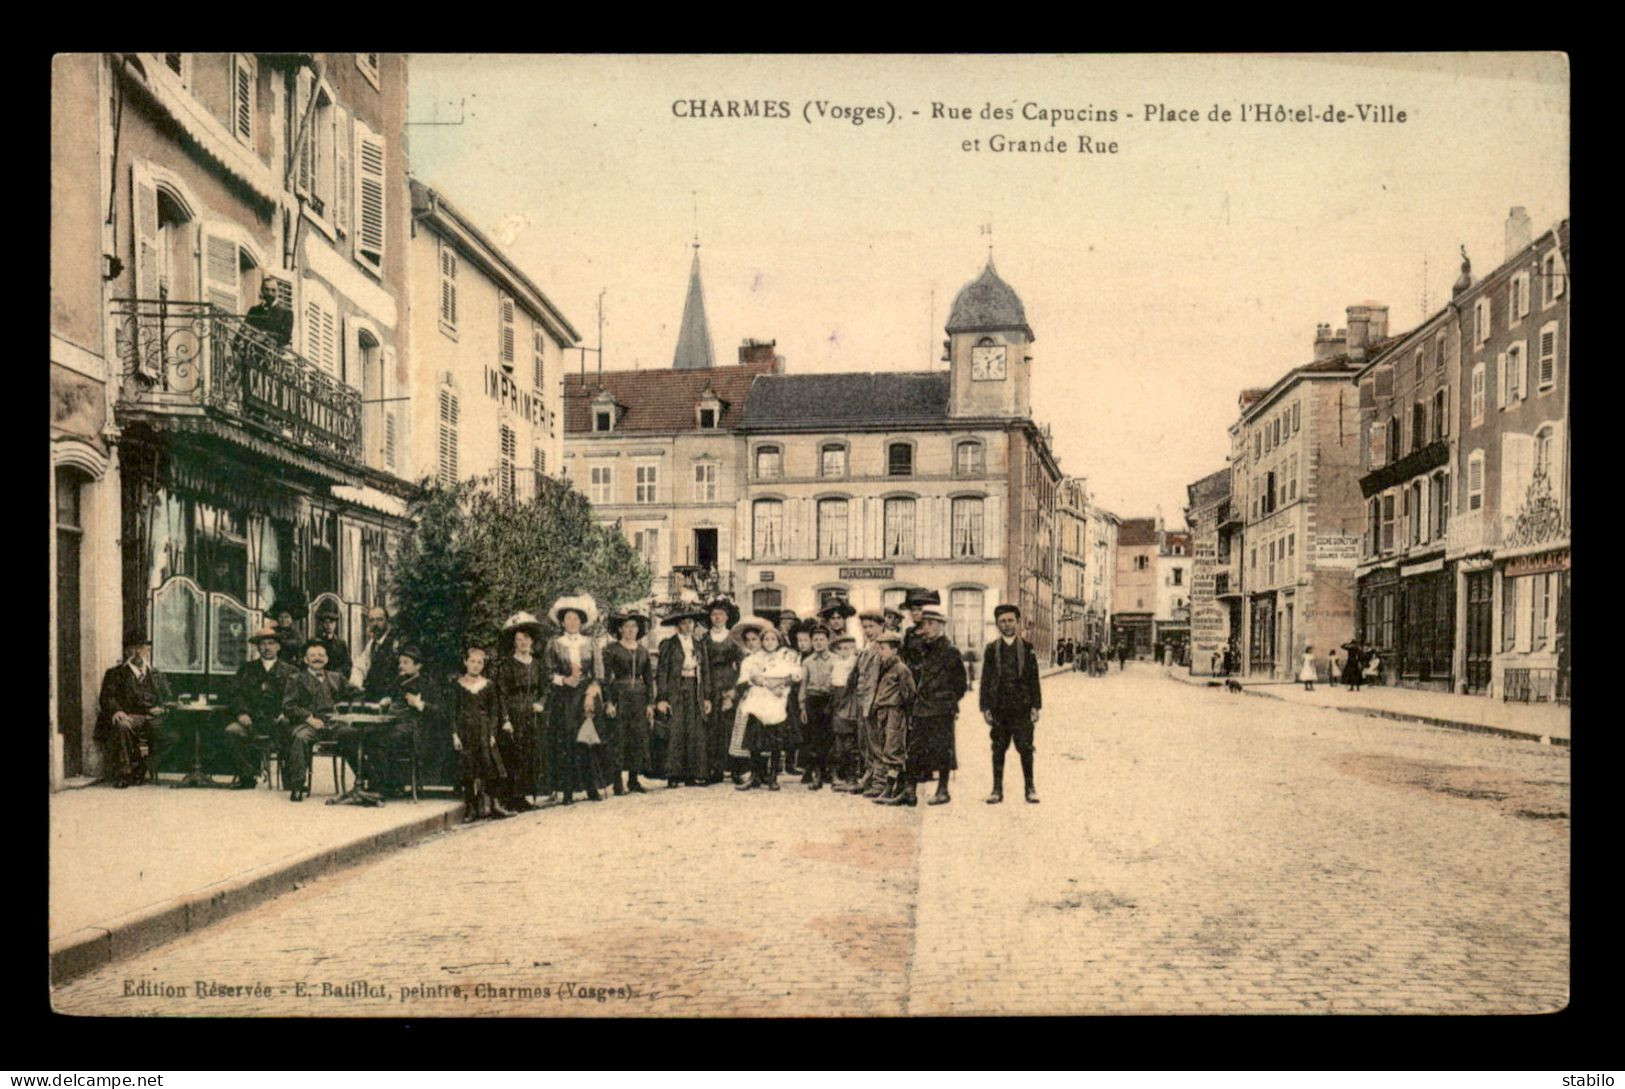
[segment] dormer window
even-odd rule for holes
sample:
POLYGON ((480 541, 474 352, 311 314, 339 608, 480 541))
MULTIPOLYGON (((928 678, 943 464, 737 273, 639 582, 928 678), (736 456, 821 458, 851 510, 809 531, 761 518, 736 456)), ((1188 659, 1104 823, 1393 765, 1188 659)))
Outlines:
POLYGON ((713 407, 701 407, 699 410, 699 427, 702 429, 714 429, 717 425, 717 410, 713 407))
POLYGON ((613 418, 613 408, 599 408, 594 411, 594 431, 605 432, 612 430, 613 418))

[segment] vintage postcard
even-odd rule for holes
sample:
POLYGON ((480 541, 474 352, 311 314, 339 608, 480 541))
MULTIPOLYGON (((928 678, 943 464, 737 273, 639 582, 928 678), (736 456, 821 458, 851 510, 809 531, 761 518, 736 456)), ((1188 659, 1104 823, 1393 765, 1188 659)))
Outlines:
POLYGON ((1570 72, 1563 54, 632 56, 280 53, 67 53, 55 59, 52 97, 50 959, 54 1010, 94 1017, 596 1017, 1544 1013, 1570 1003, 1570 72))

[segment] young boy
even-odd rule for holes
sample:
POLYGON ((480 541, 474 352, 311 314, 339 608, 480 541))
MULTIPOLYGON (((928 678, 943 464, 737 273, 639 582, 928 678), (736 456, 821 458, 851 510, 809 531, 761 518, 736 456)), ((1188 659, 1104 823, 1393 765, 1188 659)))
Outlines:
POLYGON ((831 641, 833 661, 830 673, 831 699, 831 731, 833 750, 830 768, 832 775, 832 789, 848 792, 858 776, 856 686, 851 684, 856 660, 856 640, 852 635, 842 633, 831 641))

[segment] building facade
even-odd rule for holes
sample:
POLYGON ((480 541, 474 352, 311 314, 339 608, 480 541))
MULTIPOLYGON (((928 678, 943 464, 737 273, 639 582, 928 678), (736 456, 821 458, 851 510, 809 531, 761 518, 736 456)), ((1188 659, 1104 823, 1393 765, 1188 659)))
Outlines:
POLYGON ((1570 299, 1569 226, 1567 220, 1533 237, 1527 217, 1516 207, 1507 223, 1506 261, 1480 281, 1465 285, 1453 300, 1459 314, 1461 349, 1454 474, 1457 481, 1446 539, 1446 560, 1455 564, 1456 638, 1451 670, 1458 690, 1518 701, 1569 698, 1570 445, 1568 435, 1570 299))
POLYGON ((89 743, 96 695, 87 684, 116 658, 119 627, 148 628, 157 667, 174 675, 180 692, 215 692, 247 654, 246 635, 267 614, 335 610, 352 639, 359 635, 366 608, 382 601, 391 539, 400 529, 407 487, 390 468, 382 425, 367 407, 404 381, 406 283, 405 58, 385 54, 126 53, 58 58, 53 178, 102 178, 94 220, 64 191, 52 212, 64 228, 53 256, 53 355, 66 361, 62 398, 76 406, 53 430, 53 506, 61 540, 80 530, 77 581, 69 548, 58 554, 57 584, 70 592, 56 604, 59 775, 97 772, 100 756, 89 743), (95 615, 98 643, 86 643, 84 616, 95 615), (109 570, 106 541, 117 541, 118 559, 109 570), (61 651, 78 640, 79 661, 68 661, 61 651), (100 444, 90 435, 100 412, 100 444))
POLYGON ((1369 354, 1387 347, 1387 307, 1369 302, 1348 307, 1349 325, 1334 336, 1327 324, 1317 328, 1314 361, 1290 370, 1257 399, 1242 396, 1244 407, 1236 431, 1243 471, 1234 475, 1245 484, 1243 657, 1249 674, 1284 679, 1295 676, 1304 646, 1320 657, 1354 637, 1355 572, 1365 511, 1360 490, 1359 412, 1354 377, 1369 354))
POLYGON ((1189 531, 1164 531, 1160 535, 1156 566, 1156 604, 1153 616, 1154 649, 1161 648, 1160 661, 1182 664, 1188 660, 1191 624, 1192 540, 1189 531))
POLYGON ((380 413, 389 450, 396 450, 405 476, 448 484, 473 477, 489 477, 499 493, 522 500, 537 495, 544 481, 562 473, 564 449, 563 375, 580 335, 554 304, 490 239, 443 195, 413 179, 410 184, 411 214, 412 339, 415 346, 408 398, 386 389, 380 413))
POLYGON ((1228 597, 1220 598, 1221 590, 1228 593, 1231 578, 1232 536, 1229 520, 1231 470, 1225 467, 1187 486, 1186 522, 1190 529, 1191 554, 1190 591, 1189 667, 1192 673, 1213 674, 1222 666, 1222 655, 1230 643, 1232 613, 1228 597))
POLYGON ((1085 570, 1085 638, 1097 647, 1104 648, 1111 642, 1113 600, 1117 561, 1118 534, 1121 521, 1115 514, 1090 502, 1086 509, 1085 530, 1085 551, 1089 558, 1085 570))
POLYGON ((1080 645, 1089 640, 1088 627, 1088 502, 1086 482, 1082 477, 1062 478, 1057 489, 1055 511, 1056 573, 1056 598, 1054 610, 1058 640, 1080 645))
POLYGON ((1149 518, 1123 518, 1118 530, 1111 624, 1113 644, 1128 647, 1129 655, 1136 658, 1151 658, 1155 643, 1154 617, 1158 592, 1157 561, 1160 550, 1157 519, 1149 518))

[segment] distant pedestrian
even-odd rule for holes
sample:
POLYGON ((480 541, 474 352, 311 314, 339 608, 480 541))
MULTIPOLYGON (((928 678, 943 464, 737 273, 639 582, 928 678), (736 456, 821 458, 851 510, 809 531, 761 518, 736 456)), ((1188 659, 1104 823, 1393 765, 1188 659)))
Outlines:
POLYGON ((1359 691, 1363 677, 1363 664, 1361 651, 1357 643, 1344 646, 1348 653, 1343 669, 1342 678, 1345 685, 1355 692, 1359 691))
POLYGON ((1119 664, 1120 672, 1126 668, 1126 661, 1129 656, 1129 644, 1125 641, 1119 643, 1117 649, 1117 657, 1119 664))
POLYGON ((1329 687, 1338 687, 1341 666, 1338 657, 1338 651, 1335 647, 1329 654, 1328 683, 1329 687))
POLYGON ((1299 673, 1299 680, 1304 683, 1306 691, 1313 691, 1314 684, 1317 679, 1317 669, 1314 659, 1312 646, 1306 646, 1303 655, 1301 667, 1299 673))

